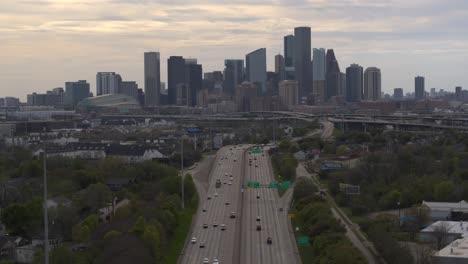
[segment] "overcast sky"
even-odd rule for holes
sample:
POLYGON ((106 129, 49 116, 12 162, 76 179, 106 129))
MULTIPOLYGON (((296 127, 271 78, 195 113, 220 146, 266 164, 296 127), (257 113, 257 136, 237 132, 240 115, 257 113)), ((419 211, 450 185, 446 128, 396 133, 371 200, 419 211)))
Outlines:
POLYGON ((167 81, 167 58, 171 55, 197 58, 204 71, 222 70, 225 57, 245 59, 245 54, 262 47, 267 48, 268 70, 274 70, 274 54, 283 53, 283 36, 292 33, 295 26, 309 26, 312 30, 312 47, 334 48, 342 71, 352 63, 357 63, 364 67, 375 66, 382 70, 382 90, 388 93, 396 87, 403 87, 405 92, 414 90, 414 75, 426 76, 426 91, 433 87, 451 90, 460 85, 468 89, 468 0, 243 0, 0 0, 0 96, 14 96, 25 99, 27 93, 45 91, 55 87, 63 87, 65 81, 84 79, 91 83, 91 89, 95 93, 95 74, 99 71, 114 71, 121 74, 123 80, 135 80, 143 88, 143 51, 161 51, 161 80, 167 81))

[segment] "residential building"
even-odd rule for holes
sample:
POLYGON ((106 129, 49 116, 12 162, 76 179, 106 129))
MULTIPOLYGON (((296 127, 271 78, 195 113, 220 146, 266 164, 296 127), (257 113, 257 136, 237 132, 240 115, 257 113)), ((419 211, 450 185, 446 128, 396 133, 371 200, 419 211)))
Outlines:
POLYGON ((415 99, 417 100, 424 99, 425 95, 425 78, 421 76, 417 76, 416 78, 415 76, 415 99))
POLYGON ((404 95, 403 88, 395 88, 394 91, 393 97, 395 100, 399 100, 403 99, 404 95))
POLYGON ((363 84, 363 68, 357 64, 351 64, 346 70, 346 100, 349 102, 357 102, 361 101, 362 96, 363 84))
POLYGON ((66 82, 65 85, 65 104, 73 107, 75 106, 81 101, 86 98, 90 97, 90 87, 89 82, 88 84, 86 80, 80 80, 76 82, 66 82))
POLYGON ((116 72, 98 72, 96 75, 96 94, 97 96, 107 94, 115 94, 119 93, 119 90, 122 79, 120 75, 115 73, 116 72))
POLYGON ((381 70, 375 67, 369 67, 365 70, 364 75, 364 99, 366 100, 370 100, 375 101, 381 99, 381 70))
POLYGON ((293 80, 295 79, 294 56, 295 43, 295 39, 294 35, 289 35, 284 37, 284 51, 285 71, 285 76, 284 76, 286 80, 293 80))
POLYGON ((144 52, 144 72, 145 106, 156 106, 160 104, 160 52, 144 52))
POLYGON ((310 27, 296 27, 294 31, 294 58, 295 78, 298 82, 299 100, 300 103, 304 103, 304 99, 312 92, 312 80, 311 47, 311 31, 310 27))
POLYGON ((227 59, 226 61, 225 59, 224 79, 223 92, 227 95, 232 97, 236 95, 236 90, 238 85, 242 83, 244 79, 244 62, 243 60, 231 59, 227 59))
POLYGON ((260 48, 246 55, 246 80, 254 84, 257 88, 257 94, 262 95, 266 93, 266 48, 260 48))
POLYGON ((291 110, 293 106, 298 104, 298 97, 299 99, 298 92, 298 82, 293 80, 284 80, 279 83, 279 97, 281 105, 285 108, 289 110, 291 110))
POLYGON ((452 242, 442 249, 435 253, 432 257, 432 263, 437 264, 463 264, 468 263, 468 237, 463 238, 459 239, 452 242))

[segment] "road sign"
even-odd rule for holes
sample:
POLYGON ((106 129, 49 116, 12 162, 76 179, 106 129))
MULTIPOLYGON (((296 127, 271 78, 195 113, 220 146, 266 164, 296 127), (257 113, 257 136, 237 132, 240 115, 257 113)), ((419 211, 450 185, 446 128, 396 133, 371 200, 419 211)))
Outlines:
POLYGON ((276 181, 274 181, 269 184, 269 188, 276 189, 278 188, 278 182, 276 181))
POLYGON ((258 154, 262 153, 262 150, 257 148, 256 149, 252 149, 251 152, 254 154, 258 154))
POLYGON ((253 187, 256 189, 258 189, 260 186, 259 182, 254 182, 253 187))
POLYGON ((320 165, 320 169, 323 171, 338 170, 343 168, 343 165, 340 163, 321 163, 320 165))
POLYGON ((295 218, 295 214, 293 213, 291 213, 290 216, 291 219, 294 219, 295 218))
POLYGON ((290 188, 291 182, 289 181, 284 181, 281 185, 282 188, 285 189, 286 189, 290 188))
POLYGON ((304 246, 302 247, 308 246, 310 245, 309 238, 310 237, 304 236, 300 236, 302 237, 298 237, 298 242, 299 246, 304 246))
POLYGON ((202 131, 202 129, 198 127, 188 127, 190 128, 186 128, 186 131, 191 134, 195 134, 203 132, 202 131))

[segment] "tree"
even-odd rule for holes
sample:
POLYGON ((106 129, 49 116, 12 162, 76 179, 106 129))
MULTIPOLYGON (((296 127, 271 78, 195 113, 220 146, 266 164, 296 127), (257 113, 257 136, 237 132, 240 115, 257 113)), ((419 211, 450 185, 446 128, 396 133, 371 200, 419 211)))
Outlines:
POLYGON ((314 194, 316 191, 317 193, 317 188, 313 183, 311 179, 307 178, 300 178, 297 182, 295 187, 294 190, 293 196, 294 200, 298 201, 301 199, 314 194))
POLYGON ((146 224, 146 221, 144 217, 140 216, 135 223, 131 231, 136 234, 138 235, 142 235, 144 232, 146 224))
POLYGON ((447 241, 447 239, 449 235, 450 225, 446 222, 439 222, 439 224, 434 227, 432 231, 432 234, 435 239, 436 239, 437 249, 439 250, 445 246, 449 241, 447 241))
POLYGON ((110 189, 106 185, 100 183, 92 184, 87 187, 85 191, 80 193, 74 198, 77 203, 79 208, 85 213, 89 212, 93 213, 99 211, 97 210, 107 205, 111 200, 112 195, 110 189))
POLYGON ((439 201, 450 201, 453 195, 455 187, 452 181, 444 181, 439 183, 434 186, 434 195, 436 200, 439 201))

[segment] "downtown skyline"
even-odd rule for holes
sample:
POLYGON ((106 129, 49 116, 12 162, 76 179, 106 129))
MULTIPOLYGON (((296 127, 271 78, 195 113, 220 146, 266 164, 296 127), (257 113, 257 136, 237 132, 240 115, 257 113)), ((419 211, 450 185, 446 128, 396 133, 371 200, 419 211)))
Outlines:
POLYGON ((211 1, 193 2, 138 1, 134 0, 104 1, 95 5, 97 10, 89 11, 91 1, 84 0, 79 2, 51 0, 47 1, 38 1, 42 6, 28 2, 0 3, 0 20, 4 20, 0 29, 3 33, 0 68, 3 80, 0 96, 15 96, 24 100, 28 93, 45 91, 57 87, 63 87, 66 81, 88 80, 94 93, 96 89, 94 81, 96 73, 106 71, 120 73, 124 79, 136 81, 140 88, 144 88, 142 53, 148 51, 159 51, 161 55, 161 80, 167 84, 167 57, 172 56, 182 56, 186 58, 197 58, 204 72, 224 69, 224 59, 244 59, 246 54, 260 48, 266 48, 267 70, 274 71, 274 56, 279 53, 283 54, 283 37, 292 33, 295 26, 311 26, 312 48, 334 49, 342 71, 352 63, 356 63, 366 68, 372 66, 380 68, 382 72, 382 91, 392 94, 393 88, 402 87, 408 92, 414 90, 414 76, 421 75, 426 77, 426 91, 433 87, 453 91, 456 86, 467 86, 468 78, 462 69, 468 68, 468 62, 464 61, 468 51, 467 35, 463 27, 451 27, 458 23, 465 23, 468 3, 454 0, 444 1, 443 5, 437 1, 413 1, 409 4, 398 1, 332 1, 329 5, 322 1, 313 1, 309 3, 298 1, 267 1, 254 5, 246 0, 239 4, 216 3, 211 1), (103 4, 124 10, 120 17, 111 17, 103 12, 103 4), (78 11, 71 18, 60 13, 72 9, 78 11), (143 12, 138 17, 135 12, 158 7, 160 11, 143 12), (306 16, 306 9, 311 14, 306 16))

